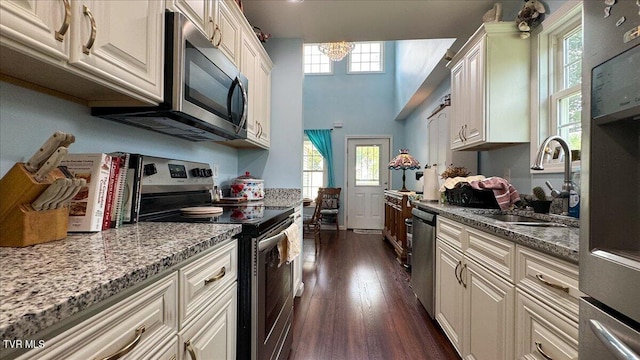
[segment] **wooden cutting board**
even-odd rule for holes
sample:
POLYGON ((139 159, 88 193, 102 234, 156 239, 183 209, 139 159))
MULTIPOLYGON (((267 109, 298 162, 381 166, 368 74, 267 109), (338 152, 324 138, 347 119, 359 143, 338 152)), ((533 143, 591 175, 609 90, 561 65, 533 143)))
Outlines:
POLYGON ((244 202, 248 201, 247 200, 247 199, 243 197, 224 197, 216 201, 212 202, 215 204, 236 204, 244 202))

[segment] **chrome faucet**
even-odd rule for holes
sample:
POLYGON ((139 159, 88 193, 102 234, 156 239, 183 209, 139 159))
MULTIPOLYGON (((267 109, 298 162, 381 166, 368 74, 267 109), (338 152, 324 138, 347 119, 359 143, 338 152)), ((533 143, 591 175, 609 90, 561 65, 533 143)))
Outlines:
POLYGON ((552 190, 551 194, 554 198, 558 197, 563 199, 563 215, 567 215, 569 208, 569 197, 572 190, 575 190, 575 184, 572 182, 571 167, 572 160, 571 153, 568 143, 561 137, 557 135, 551 135, 545 139, 538 150, 534 163, 531 167, 532 170, 544 170, 543 161, 546 148, 551 141, 555 141, 559 143, 564 152, 564 180, 561 193, 553 189, 548 181, 546 182, 547 186, 552 190))

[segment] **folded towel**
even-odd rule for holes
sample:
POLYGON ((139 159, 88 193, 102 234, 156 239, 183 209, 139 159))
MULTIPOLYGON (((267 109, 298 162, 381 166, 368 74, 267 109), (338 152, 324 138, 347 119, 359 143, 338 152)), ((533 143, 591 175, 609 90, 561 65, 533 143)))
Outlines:
POLYGON ((508 210, 511 205, 521 200, 517 191, 506 179, 498 177, 491 177, 486 179, 477 181, 473 181, 468 184, 473 188, 480 190, 485 189, 489 189, 493 190, 495 198, 501 210, 508 210))
POLYGON ((482 180, 486 178, 482 175, 475 175, 475 176, 448 178, 447 178, 444 183, 439 189, 440 192, 444 192, 448 189, 453 189, 458 183, 463 182, 468 183, 472 181, 482 180))
POLYGON ((287 240, 287 255, 286 259, 289 263, 300 254, 301 250, 299 230, 298 224, 294 223, 288 227, 284 232, 285 236, 287 240))
POLYGON ((287 241, 287 237, 285 236, 277 245, 279 256, 279 260, 278 267, 279 267, 287 261, 288 252, 287 241))

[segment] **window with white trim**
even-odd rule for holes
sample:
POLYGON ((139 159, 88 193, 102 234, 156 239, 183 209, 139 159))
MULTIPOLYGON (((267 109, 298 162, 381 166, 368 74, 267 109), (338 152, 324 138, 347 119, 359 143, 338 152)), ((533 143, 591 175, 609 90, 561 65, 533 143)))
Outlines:
POLYGON ((315 199, 317 196, 319 188, 324 186, 326 176, 325 171, 324 160, 321 154, 309 140, 305 139, 303 143, 303 184, 302 188, 303 194, 303 198, 315 199))
MULTIPOLYGON (((554 134, 559 135, 567 141, 571 150, 574 150, 573 167, 578 168, 580 163, 576 156, 581 149, 581 113, 582 109, 581 89, 583 40, 582 25, 582 3, 578 1, 568 1, 542 23, 535 37, 536 47, 533 52, 534 80, 537 84, 538 92, 533 92, 532 107, 532 125, 531 156, 534 157, 542 141, 548 136, 554 134)), ((551 145, 558 147, 547 149, 548 155, 545 159, 545 171, 552 172, 562 172, 564 161, 558 144, 553 141, 551 145)))
POLYGON ((353 51, 349 54, 348 67, 348 73, 368 73, 383 72, 384 70, 383 54, 384 46, 384 42, 356 42, 353 51))
POLYGON ((333 74, 333 65, 330 59, 318 49, 319 44, 315 43, 316 44, 304 44, 304 74, 333 74))

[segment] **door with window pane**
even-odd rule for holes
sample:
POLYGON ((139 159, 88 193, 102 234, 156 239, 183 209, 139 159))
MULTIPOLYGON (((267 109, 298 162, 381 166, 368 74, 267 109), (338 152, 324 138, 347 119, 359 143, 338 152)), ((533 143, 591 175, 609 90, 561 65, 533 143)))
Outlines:
POLYGON ((389 172, 387 166, 389 162, 389 138, 348 138, 347 143, 347 228, 366 229, 382 229, 384 218, 384 204, 383 190, 388 188, 389 172))

